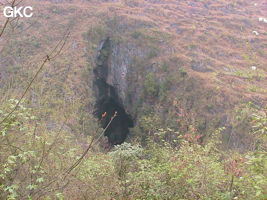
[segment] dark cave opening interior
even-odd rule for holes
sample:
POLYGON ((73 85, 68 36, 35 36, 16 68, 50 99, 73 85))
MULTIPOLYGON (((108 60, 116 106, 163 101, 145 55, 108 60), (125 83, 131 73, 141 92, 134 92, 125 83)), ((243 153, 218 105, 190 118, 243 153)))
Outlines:
POLYGON ((107 38, 101 42, 98 52, 98 55, 96 61, 96 66, 94 69, 94 78, 93 85, 96 99, 95 108, 95 115, 100 121, 101 127, 105 129, 106 128, 104 135, 107 136, 110 145, 115 145, 123 143, 129 134, 129 128, 133 128, 134 124, 132 117, 127 113, 122 101, 119 96, 118 91, 117 92, 118 87, 108 84, 107 81, 110 72, 109 67, 110 67, 109 60, 110 55, 112 51, 111 48, 111 39, 107 38), (107 126, 114 115, 116 111, 118 113, 107 128, 107 126))
POLYGON ((95 105, 96 109, 96 113, 95 111, 96 116, 100 121, 101 127, 105 129, 107 127, 106 131, 105 131, 104 135, 107 136, 109 144, 112 145, 117 145, 123 143, 129 134, 129 128, 132 128, 134 125, 132 118, 129 114, 127 114, 123 106, 119 103, 117 94, 114 88, 106 83, 105 82, 104 80, 99 79, 95 81, 95 85, 97 86, 98 92, 98 96, 101 98, 98 98, 95 105), (115 112, 117 112, 117 114, 112 121, 108 127, 108 125, 113 116, 114 116, 115 112))

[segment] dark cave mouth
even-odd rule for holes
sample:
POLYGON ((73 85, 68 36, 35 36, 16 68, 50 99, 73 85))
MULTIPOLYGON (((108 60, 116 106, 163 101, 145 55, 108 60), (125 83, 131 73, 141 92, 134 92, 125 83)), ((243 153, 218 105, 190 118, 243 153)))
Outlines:
POLYGON ((126 112, 124 108, 118 103, 114 97, 110 96, 107 96, 97 101, 96 105, 97 117, 100 121, 101 127, 105 129, 106 127, 106 130, 104 134, 108 139, 109 144, 111 145, 115 145, 122 144, 125 140, 129 134, 129 128, 132 128, 134 125, 132 117, 128 114, 126 112), (116 112, 117 113, 115 117, 113 119, 109 126, 108 125, 115 113, 116 112))
POLYGON ((109 38, 107 38, 101 42, 100 47, 96 61, 96 66, 93 71, 94 73, 94 78, 93 85, 96 99, 95 110, 95 116, 99 119, 101 127, 105 129, 106 128, 104 135, 107 136, 110 145, 115 145, 123 143, 129 134, 130 133, 129 128, 133 128, 134 124, 132 117, 127 113, 122 101, 119 95, 116 87, 107 83, 107 79, 109 71, 109 57, 111 53, 111 42, 109 38), (117 115, 113 119, 109 126, 108 125, 116 111, 117 115))

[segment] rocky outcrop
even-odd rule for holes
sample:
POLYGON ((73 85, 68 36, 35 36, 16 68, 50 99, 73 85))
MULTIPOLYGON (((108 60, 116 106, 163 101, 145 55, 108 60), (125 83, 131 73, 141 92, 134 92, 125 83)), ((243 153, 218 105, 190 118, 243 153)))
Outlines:
POLYGON ((123 142, 129 133, 129 128, 133 127, 135 114, 134 112, 132 103, 136 101, 141 92, 141 90, 134 95, 128 95, 129 83, 128 79, 129 71, 132 71, 131 67, 132 59, 137 56, 142 57, 142 52, 135 46, 131 44, 119 44, 114 42, 109 38, 107 38, 101 42, 98 49, 98 53, 96 61, 96 66, 94 70, 95 77, 94 80, 94 89, 96 100, 96 116, 101 119, 103 113, 107 112, 105 119, 102 119, 101 124, 104 129, 116 111, 118 114, 107 130, 105 134, 108 138, 111 144, 119 144, 123 142))

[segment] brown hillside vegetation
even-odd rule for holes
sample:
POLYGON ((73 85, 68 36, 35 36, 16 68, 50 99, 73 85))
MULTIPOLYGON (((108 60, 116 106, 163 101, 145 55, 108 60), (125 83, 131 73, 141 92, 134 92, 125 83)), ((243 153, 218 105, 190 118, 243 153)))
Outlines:
MULTIPOLYGON (((34 17, 14 19, 9 22, 0 39, 0 167, 0 199, 106 199, 180 199, 265 200, 267 196, 266 128, 267 80, 267 2, 262 0, 64 0, 23 0, 19 5, 32 6, 34 10, 34 17), (53 59, 47 57, 60 41, 66 42, 53 59), (38 70, 46 58, 45 64, 39 74, 38 70), (18 102, 27 87, 26 95, 18 102), (29 85, 37 73, 33 83, 29 85)), ((0 31, 6 19, 0 12, 0 31)), ((0 10, 6 1, 0 0, 0 10)))

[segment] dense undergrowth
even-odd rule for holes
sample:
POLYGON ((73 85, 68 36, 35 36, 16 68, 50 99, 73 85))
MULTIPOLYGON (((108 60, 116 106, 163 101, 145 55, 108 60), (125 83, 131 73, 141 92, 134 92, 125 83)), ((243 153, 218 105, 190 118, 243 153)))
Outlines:
POLYGON ((8 29, 1 43, 1 74, 0 81, 1 92, 0 119, 4 119, 16 105, 17 100, 7 100, 18 97, 32 78, 36 70, 35 62, 40 61, 44 51, 48 51, 61 38, 67 27, 71 27, 72 36, 63 53, 54 62, 50 62, 40 78, 32 85, 24 104, 20 104, 13 114, 0 125, 0 200, 68 199, 72 200, 87 199, 98 200, 117 199, 177 199, 230 200, 234 199, 251 200, 267 200, 267 158, 266 154, 267 112, 263 110, 266 100, 265 38, 264 26, 256 22, 256 13, 252 18, 247 9, 252 9, 254 13, 264 9, 248 6, 249 2, 239 1, 234 5, 228 1, 199 1, 199 4, 210 3, 210 19, 204 18, 206 11, 196 16, 187 16, 188 9, 209 9, 202 6, 187 5, 192 1, 170 1, 168 6, 165 1, 125 1, 125 4, 111 3, 98 4, 94 1, 88 1, 88 5, 71 2, 54 5, 44 1, 38 17, 19 23, 15 32, 8 29), (95 132, 97 124, 91 114, 94 101, 91 84, 96 53, 100 43, 107 36, 111 37, 114 44, 124 46, 129 43, 144 50, 145 59, 137 57, 130 63, 136 71, 129 78, 133 80, 129 87, 129 94, 134 94, 137 86, 142 87, 140 102, 134 104, 138 117, 129 142, 107 150, 105 142, 101 140, 95 144, 75 168, 70 170, 83 153, 94 136, 98 137, 102 130, 95 132), (236 13, 239 17, 234 16, 229 10, 232 6, 246 11, 236 13), (259 109, 250 104, 239 105, 250 100, 261 106, 259 109), (259 37, 252 35, 253 30, 261 31, 259 37), (200 68, 200 72, 193 71, 195 64, 200 68), (252 65, 257 65, 257 70, 251 70, 252 65), (246 34, 240 39, 240 30, 246 34), (120 11, 115 15, 111 14, 114 10, 120 11), (173 13, 172 20, 167 13, 173 13), (168 32, 158 31, 167 28, 168 32), (229 127, 217 128, 224 125, 229 127), (146 18, 141 17, 145 13, 146 18))
MULTIPOLYGON (((221 129, 217 130, 206 140, 201 140, 200 136, 192 132, 180 133, 168 128, 154 130, 154 133, 147 137, 146 146, 142 147, 138 144, 124 143, 113 148, 110 152, 105 152, 97 143, 80 164, 71 173, 66 173, 73 163, 79 158, 83 151, 82 145, 77 142, 74 136, 62 127, 55 131, 49 130, 39 123, 39 119, 32 114, 32 110, 21 104, 8 120, 1 124, 0 191, 0 199, 127 199, 233 199, 267 199, 266 189, 267 185, 266 178, 267 165, 266 158, 266 112, 251 113, 250 122, 255 143, 254 150, 242 154, 230 151, 221 151, 221 129)), ((11 100, 6 104, 1 106, 1 118, 5 116, 15 104, 17 100, 11 100)), ((91 136, 86 141, 90 142, 91 136)))

